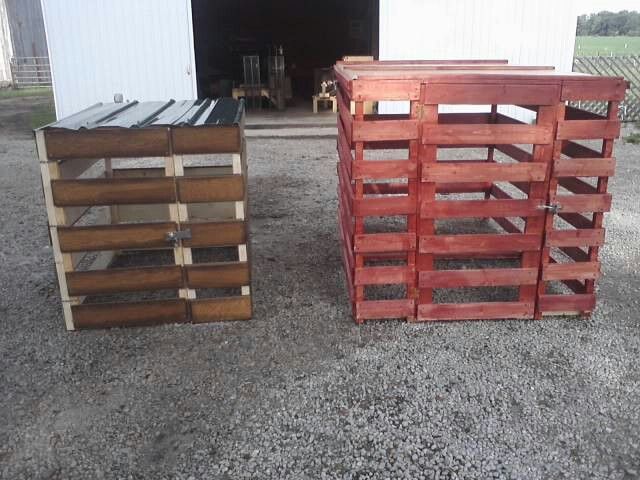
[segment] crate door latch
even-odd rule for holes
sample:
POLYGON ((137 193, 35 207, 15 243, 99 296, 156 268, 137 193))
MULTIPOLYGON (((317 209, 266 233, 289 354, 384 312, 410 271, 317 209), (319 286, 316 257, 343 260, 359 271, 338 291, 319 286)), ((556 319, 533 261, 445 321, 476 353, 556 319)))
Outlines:
POLYGON ((553 214, 557 214, 561 209, 561 205, 557 204, 544 204, 538 206, 538 209, 544 210, 548 210, 553 214))

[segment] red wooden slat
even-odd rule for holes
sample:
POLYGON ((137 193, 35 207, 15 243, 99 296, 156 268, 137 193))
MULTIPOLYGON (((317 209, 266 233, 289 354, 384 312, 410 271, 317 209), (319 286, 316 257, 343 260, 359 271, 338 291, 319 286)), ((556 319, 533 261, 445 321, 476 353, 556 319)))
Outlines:
POLYGON ((417 170, 417 164, 408 160, 383 160, 381 161, 365 161, 354 165, 353 174, 353 179, 367 179, 371 180, 380 179, 405 178, 416 178, 417 170))
POLYGON ((457 200, 435 201, 431 202, 427 201, 422 203, 420 213, 422 218, 464 218, 487 217, 519 217, 544 216, 544 211, 538 207, 543 203, 537 200, 516 199, 506 200, 499 199, 497 200, 457 200))
POLYGON ((500 83, 502 84, 485 84, 481 85, 465 84, 432 84, 426 89, 425 104, 479 104, 483 105, 492 104, 522 104, 551 105, 559 102, 560 90, 558 85, 512 84, 500 83))
POLYGON ((579 158, 581 159, 561 160, 556 160, 554 164, 554 175, 557 177, 591 177, 610 176, 614 175, 616 163, 614 158, 579 158))
POLYGON ((396 284, 400 284, 412 282, 415 275, 415 268, 404 266, 376 266, 374 267, 368 267, 356 268, 355 273, 355 285, 373 285, 396 284))
POLYGON ((376 233, 374 234, 359 234, 354 236, 354 248, 357 253, 371 253, 396 252, 415 251, 417 242, 415 234, 403 233, 376 233))
POLYGON ((523 163, 507 164, 486 162, 473 164, 463 162, 452 164, 443 164, 439 162, 435 164, 424 164, 422 167, 422 180, 428 182, 475 182, 490 181, 494 182, 503 181, 544 181, 546 174, 546 165, 543 163, 523 163))
POLYGON ((561 212, 605 212, 610 211, 612 199, 611 194, 577 194, 575 195, 557 195, 555 201, 561 208, 561 212))
POLYGON ((546 246, 565 247, 596 246, 601 246, 604 244, 605 232, 601 227, 600 229, 586 229, 564 230, 554 230, 547 232, 546 241, 546 246))
POLYGON ((583 280, 588 279, 596 280, 600 275, 600 262, 595 261, 593 262, 583 262, 557 263, 549 264, 544 266, 542 275, 542 279, 546 281, 551 281, 573 279, 583 280))
POLYGON ((454 144, 459 145, 471 144, 475 145, 482 144, 549 144, 553 139, 553 132, 551 128, 546 126, 516 125, 434 125, 424 124, 422 139, 423 144, 449 145, 454 144))
POLYGON ((399 300, 377 300, 361 301, 356 304, 356 317, 358 320, 379 319, 415 317, 415 301, 411 299, 401 299, 399 300))
POLYGON ((595 294, 572 294, 568 295, 558 294, 546 294, 544 295, 540 295, 538 301, 540 310, 543 312, 564 312, 568 313, 572 312, 591 311, 595 308, 596 303, 595 294))
POLYGON ((534 308, 533 303, 525 302, 481 302, 477 303, 447 304, 418 304, 417 315, 417 321, 461 320, 494 319, 523 318, 533 318, 534 308))
POLYGON ((419 287, 438 288, 481 287, 516 285, 536 285, 538 278, 538 268, 499 268, 494 269, 454 270, 424 271, 419 273, 419 287))
POLYGON ((419 242, 419 252, 424 253, 446 254, 451 253, 459 254, 492 253, 499 254, 507 252, 519 252, 536 250, 540 248, 541 238, 536 234, 461 234, 459 235, 429 235, 421 236, 419 242))
POLYGON ((611 139, 619 137, 621 124, 618 120, 576 120, 574 121, 567 121, 559 122, 557 128, 556 139, 560 140, 597 139, 607 138, 611 139))
POLYGON ((416 120, 391 120, 389 121, 354 121, 353 126, 352 137, 354 142, 383 141, 410 140, 418 138, 418 125, 416 120))
POLYGON ((627 87, 626 83, 623 79, 604 78, 600 79, 590 79, 589 81, 579 80, 574 81, 568 80, 563 81, 561 96, 561 101, 570 100, 589 100, 593 101, 597 100, 620 101, 624 99, 627 87))
POLYGON ((408 197, 393 197, 371 198, 360 198, 354 199, 354 206, 353 211, 355 216, 387 216, 411 214, 415 213, 415 198, 408 197))

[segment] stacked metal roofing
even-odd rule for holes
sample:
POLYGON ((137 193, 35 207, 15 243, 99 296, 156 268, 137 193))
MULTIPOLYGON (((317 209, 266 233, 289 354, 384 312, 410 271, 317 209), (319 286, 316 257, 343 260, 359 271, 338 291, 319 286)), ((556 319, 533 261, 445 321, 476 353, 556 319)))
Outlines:
POLYGON ((125 103, 99 103, 68 117, 46 126, 45 128, 53 128, 73 130, 103 128, 138 128, 168 126, 188 127, 226 125, 233 125, 239 123, 244 107, 243 101, 226 98, 214 99, 187 100, 180 101, 170 100, 166 102, 157 101, 143 102, 133 101, 125 103))

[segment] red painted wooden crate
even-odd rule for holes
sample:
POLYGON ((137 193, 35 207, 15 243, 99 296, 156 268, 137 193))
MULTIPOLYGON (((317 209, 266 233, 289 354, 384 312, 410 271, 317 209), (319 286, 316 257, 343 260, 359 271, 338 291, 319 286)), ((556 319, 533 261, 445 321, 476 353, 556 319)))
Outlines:
MULTIPOLYGON (((611 174, 610 143, 603 143, 600 163, 563 164, 559 154, 563 146, 577 150, 569 138, 585 138, 597 129, 607 139, 617 136, 616 103, 611 103, 608 121, 580 112, 581 123, 572 122, 575 109, 565 108, 565 99, 594 99, 616 101, 626 88, 623 79, 560 75, 544 67, 514 67, 492 61, 418 62, 393 61, 357 63, 339 62, 336 68, 339 108, 339 219, 348 287, 356 321, 386 318, 406 318, 414 321, 501 318, 534 318, 545 312, 570 311, 588 312, 592 308, 564 308, 590 305, 598 243, 581 253, 592 259, 583 266, 558 266, 550 248, 557 237, 577 236, 589 245, 601 231, 602 213, 607 207, 606 176, 611 174), (553 225, 556 178, 564 188, 569 182, 577 189, 561 215, 575 220, 577 211, 595 211, 588 233, 556 233, 553 225), (433 293, 470 287, 495 289, 508 286, 513 299, 468 301, 468 297, 437 295, 433 293), (387 101, 409 100, 409 115, 364 115, 365 102, 387 101), (378 300, 367 297, 366 286, 380 284, 405 285, 400 298, 378 300), (368 230, 367 218, 399 216, 407 218, 402 231, 368 230), (498 112, 498 105, 513 105, 534 112, 535 122, 527 124, 498 112), (584 279, 579 296, 546 293, 545 283, 556 278, 575 288, 584 279), (443 105, 474 105, 491 105, 490 112, 444 113, 443 105), (585 192, 576 176, 585 172, 598 177, 597 191, 585 192), (467 218, 479 219, 483 231, 469 231, 469 225, 455 223, 467 218), (368 158, 375 149, 384 149, 388 157, 368 158), (452 148, 463 151, 462 159, 448 156, 452 148), (395 265, 373 265, 382 259, 395 260, 395 265), (492 265, 476 266, 476 262, 490 260, 492 265), (455 269, 446 263, 453 258, 458 264, 455 269), (447 194, 463 195, 452 200, 447 194), (506 260, 512 265, 500 266, 506 260)), ((581 250, 572 244, 568 251, 581 250)))

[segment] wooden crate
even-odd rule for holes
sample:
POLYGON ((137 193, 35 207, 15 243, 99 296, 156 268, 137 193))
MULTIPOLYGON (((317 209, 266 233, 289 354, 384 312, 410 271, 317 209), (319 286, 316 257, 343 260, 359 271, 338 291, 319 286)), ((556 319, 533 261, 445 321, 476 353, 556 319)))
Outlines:
POLYGON ((519 318, 539 318, 543 312, 590 311, 594 303, 593 288, 603 213, 611 203, 606 193, 606 176, 612 174, 611 141, 618 133, 616 102, 627 88, 623 79, 558 74, 548 67, 508 66, 504 61, 450 61, 337 62, 336 69, 339 104, 339 215, 346 276, 355 319, 359 323, 368 319, 405 318, 410 321, 519 318), (561 198, 567 205, 559 216, 575 220, 576 212, 595 211, 589 232, 556 233, 553 226, 558 174, 564 176, 560 186, 573 185, 572 198, 561 198), (559 153, 571 138, 590 138, 596 131, 604 141, 600 157, 607 161, 566 164, 559 153), (579 250, 576 245, 589 245, 589 265, 569 266, 551 265, 549 238, 573 236, 569 251, 579 250), (407 228, 400 232, 369 233, 362 222, 369 215, 405 215, 407 228), (611 100, 609 119, 594 118, 565 107, 565 101, 586 98, 611 100), (401 299, 370 301, 362 294, 367 283, 406 285, 401 299), (364 115, 363 102, 409 101, 409 115, 364 115), (558 279, 575 288, 580 280, 584 281, 579 296, 546 293, 545 282, 558 279), (366 160, 367 150, 408 151, 407 157, 393 156, 376 160, 366 160), (598 177, 597 186, 588 189, 575 177, 586 172, 598 177), (394 258, 395 266, 368 267, 368 260, 394 258), (524 122, 502 112, 529 112, 531 123, 524 122), (488 106, 485 112, 470 111, 469 105, 488 106), (356 102, 356 115, 349 115, 348 101, 356 102), (463 110, 447 113, 451 105, 463 110), (566 111, 580 118, 564 117, 566 111), (370 200, 370 193, 381 194, 370 200), (578 305, 591 308, 567 308, 578 305))
POLYGON ((179 102, 99 105, 36 131, 36 137, 49 225, 66 326, 71 329, 143 325, 173 322, 202 322, 249 319, 252 313, 248 251, 246 142, 243 133, 243 102, 221 100, 216 102, 179 102))

